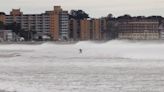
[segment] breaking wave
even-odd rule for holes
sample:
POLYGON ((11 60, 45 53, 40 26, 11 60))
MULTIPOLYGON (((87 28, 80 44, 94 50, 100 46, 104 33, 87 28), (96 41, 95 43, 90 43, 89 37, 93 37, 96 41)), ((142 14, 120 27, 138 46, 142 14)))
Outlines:
MULTIPOLYGON (((46 57, 52 56, 60 58, 101 58, 120 58, 139 59, 147 59, 164 60, 164 56, 163 58, 164 52, 164 42, 160 41, 126 41, 113 40, 115 41, 103 42, 97 42, 87 41, 83 41, 76 43, 57 43, 49 42, 38 45, 29 45, 21 44, 23 45, 18 44, 4 45, 0 45, 0 50, 3 51, 9 51, 22 52, 20 53, 27 52, 32 52, 28 55, 39 56, 48 56, 46 57), (79 54, 79 49, 83 49, 83 53, 81 54, 79 54)), ((3 55, 0 54, 2 57, 3 55)), ((10 55, 12 54, 11 52, 10 55)))

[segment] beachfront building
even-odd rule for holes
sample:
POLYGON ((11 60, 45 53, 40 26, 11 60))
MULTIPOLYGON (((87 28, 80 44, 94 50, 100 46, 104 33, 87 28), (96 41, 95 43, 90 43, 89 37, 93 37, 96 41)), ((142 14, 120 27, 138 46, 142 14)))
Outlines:
POLYGON ((89 19, 84 19, 80 21, 80 40, 91 40, 91 25, 90 27, 91 24, 89 19))
POLYGON ((69 38, 69 16, 68 11, 63 11, 61 7, 62 6, 54 6, 54 10, 52 11, 47 11, 47 12, 50 16, 50 27, 51 31, 50 31, 51 33, 51 37, 52 35, 53 40, 68 40, 69 38))
POLYGON ((164 40, 164 22, 163 20, 159 26, 160 38, 162 40, 164 40))
POLYGON ((62 6, 54 6, 54 10, 52 11, 46 11, 46 12, 50 17, 50 30, 51 36, 53 39, 54 40, 68 40, 69 38, 69 16, 68 11, 63 11, 61 7, 62 6))
POLYGON ((3 22, 5 21, 5 13, 4 12, 0 12, 0 21, 3 22))
POLYGON ((106 17, 102 17, 98 20, 100 21, 99 28, 100 26, 100 31, 101 39, 104 40, 109 40, 110 34, 110 29, 109 31, 110 25, 109 27, 108 22, 109 22, 106 17))
MULTIPOLYGON (((1 29, 5 29, 5 27, 2 27, 3 25, 14 24, 14 29, 11 30, 17 34, 15 35, 21 36, 26 38, 26 40, 31 40, 35 39, 44 40, 44 39, 49 40, 56 40, 54 41, 63 40, 76 40, 74 41, 83 40, 104 40, 121 39, 142 40, 151 40, 164 39, 164 26, 160 24, 163 19, 163 17, 159 16, 153 16, 147 17, 141 16, 131 17, 130 15, 126 15, 117 17, 117 18, 112 16, 112 14, 110 14, 106 17, 96 18, 89 18, 89 15, 82 10, 71 10, 70 14, 66 11, 61 8, 61 6, 54 6, 54 9, 40 14, 23 14, 23 12, 19 9, 14 9, 13 8, 9 15, 2 12, 0 12, 1 29), (15 26, 19 27, 20 25, 21 29, 22 30, 18 30, 15 26)), ((11 28, 10 25, 9 25, 9 29, 11 28)))
POLYGON ((80 36, 81 40, 101 40, 104 38, 102 36, 104 35, 102 35, 104 31, 103 32, 104 27, 103 29, 104 25, 103 27, 104 24, 101 24, 105 22, 103 22, 99 19, 84 19, 80 21, 80 28, 81 32, 80 30, 80 36))
POLYGON ((80 10, 71 10, 70 15, 70 23, 69 21, 70 25, 70 38, 77 41, 78 40, 82 39, 81 38, 80 35, 81 37, 81 20, 88 19, 89 17, 90 16, 86 13, 84 12, 86 11, 80 10))
POLYGON ((46 35, 46 36, 50 36, 50 17, 49 15, 45 13, 39 14, 23 14, 20 9, 12 9, 12 10, 9 15, 5 15, 7 14, 3 15, 5 16, 2 22, 4 22, 4 24, 10 24, 15 23, 19 24, 22 30, 27 31, 35 31, 36 33, 37 34, 33 36, 34 39, 38 39, 41 38, 46 35))
POLYGON ((54 40, 64 39, 68 39, 69 37, 69 16, 67 11, 63 11, 61 7, 59 6, 54 6, 54 10, 52 11, 46 11, 45 13, 39 14, 23 14, 20 9, 12 9, 12 10, 9 15, 7 15, 4 13, 0 13, 0 21, 1 21, 5 24, 7 24, 16 23, 20 25, 22 30, 27 31, 33 31, 37 33, 34 36, 33 34, 33 39, 41 39, 47 37, 45 38, 50 38, 50 37, 54 40))
POLYGON ((71 39, 76 41, 79 40, 80 36, 80 24, 79 20, 78 20, 71 18, 69 21, 70 33, 70 37, 71 39))
POLYGON ((118 38, 121 39, 139 40, 158 40, 160 38, 159 29, 159 22, 155 20, 145 19, 129 19, 131 20, 121 21, 119 22, 118 29, 119 30, 118 34, 118 38))

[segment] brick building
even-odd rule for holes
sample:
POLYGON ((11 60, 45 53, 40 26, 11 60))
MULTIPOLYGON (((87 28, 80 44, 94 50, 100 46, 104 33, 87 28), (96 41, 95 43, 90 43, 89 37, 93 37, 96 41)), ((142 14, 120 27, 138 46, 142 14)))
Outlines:
POLYGON ((124 39, 139 40, 156 40, 160 38, 159 31, 159 22, 155 20, 146 19, 143 19, 139 20, 133 20, 123 21, 119 22, 118 29, 119 30, 118 37, 120 39, 124 39))
POLYGON ((102 40, 103 39, 102 35, 103 37, 102 33, 103 35, 103 31, 102 31, 104 26, 101 24, 103 22, 99 19, 83 19, 85 20, 81 20, 80 25, 80 36, 81 40, 102 40))

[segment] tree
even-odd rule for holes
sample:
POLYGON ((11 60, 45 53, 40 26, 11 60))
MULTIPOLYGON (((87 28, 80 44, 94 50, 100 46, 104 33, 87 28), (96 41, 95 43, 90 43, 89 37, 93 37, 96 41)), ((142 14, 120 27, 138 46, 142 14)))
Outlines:
POLYGON ((107 22, 107 26, 109 33, 109 39, 114 39, 118 37, 118 24, 116 20, 110 20, 107 22))
POLYGON ((160 20, 164 18, 161 16, 150 16, 146 18, 151 19, 153 19, 160 20))
POLYGON ((89 15, 83 11, 81 10, 72 10, 71 13, 70 18, 75 18, 73 19, 81 20, 87 18, 89 18, 89 15))
POLYGON ((32 30, 33 31, 30 30, 26 31, 22 29, 21 30, 21 25, 19 23, 13 22, 14 23, 7 24, 6 27, 7 30, 11 30, 16 34, 21 37, 22 37, 26 40, 31 40, 32 36, 32 34, 35 34, 36 32, 32 30))
POLYGON ((112 17, 114 16, 110 13, 111 14, 108 14, 107 18, 110 19, 114 18, 112 17))
POLYGON ((128 14, 124 14, 126 15, 120 16, 119 15, 118 19, 131 19, 132 17, 128 14))
MULTIPOLYGON (((76 35, 77 37, 75 39, 79 39, 80 38, 80 31, 82 31, 80 30, 80 26, 81 25, 80 22, 82 20, 87 18, 89 18, 89 15, 83 11, 81 10, 72 10, 70 15, 70 19, 73 19, 76 20, 77 24, 76 26, 78 27, 76 28, 76 35), (77 25, 78 25, 78 26, 77 25)), ((71 37, 73 38, 74 33, 73 33, 73 30, 70 31, 70 35, 71 35, 71 37)))
POLYGON ((4 29, 4 25, 5 26, 3 22, 1 20, 0 23, 0 29, 4 29))
POLYGON ((163 19, 164 19, 162 16, 150 16, 148 17, 147 18, 147 19, 156 20, 157 21, 161 24, 163 19))
POLYGON ((19 24, 15 22, 14 22, 10 24, 7 24, 5 28, 8 30, 12 30, 14 33, 19 34, 21 32, 21 28, 20 24, 19 24))

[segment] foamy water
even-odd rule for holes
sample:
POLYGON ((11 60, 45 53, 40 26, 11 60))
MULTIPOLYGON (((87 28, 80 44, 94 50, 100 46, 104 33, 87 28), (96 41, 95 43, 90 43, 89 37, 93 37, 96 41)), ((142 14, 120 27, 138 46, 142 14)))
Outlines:
POLYGON ((164 57, 164 42, 148 42, 144 41, 140 42, 120 41, 115 41, 105 42, 105 43, 85 41, 74 44, 57 44, 48 42, 40 45, 22 45, 18 44, 4 45, 0 45, 0 89, 8 91, 27 92, 164 92, 163 84, 164 86, 164 61, 163 63, 164 57), (79 51, 80 47, 83 51, 80 55, 79 51))

